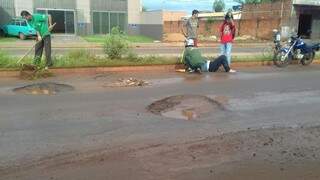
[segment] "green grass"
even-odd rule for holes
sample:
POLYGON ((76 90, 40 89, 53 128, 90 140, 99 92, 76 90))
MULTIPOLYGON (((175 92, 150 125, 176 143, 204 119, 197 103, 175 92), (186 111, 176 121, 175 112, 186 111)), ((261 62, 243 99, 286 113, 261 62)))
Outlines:
MULTIPOLYGON (((151 43, 155 40, 149 37, 138 35, 136 36, 127 36, 129 42, 134 43, 151 43)), ((89 36, 83 36, 82 38, 88 42, 97 43, 101 43, 101 44, 105 42, 105 35, 91 35, 89 36)))
POLYGON ((0 43, 14 42, 16 42, 18 39, 19 38, 13 37, 0 37, 0 43))
MULTIPOLYGON (((133 53, 130 53, 125 57, 121 59, 114 59, 112 60, 108 58, 104 57, 98 57, 85 50, 76 50, 70 52, 66 55, 60 56, 54 56, 53 59, 55 68, 66 68, 89 67, 106 67, 129 66, 157 65, 170 65, 179 64, 181 57, 172 57, 150 56, 140 57, 133 53)), ((4 52, 0 50, 0 69, 4 70, 16 70, 20 68, 20 66, 17 62, 19 58, 14 57, 10 56, 4 52)), ((266 58, 261 55, 256 55, 252 56, 233 56, 233 62, 251 62, 272 61, 272 58, 266 58)), ((33 61, 31 55, 22 61, 22 63, 27 64, 31 64, 33 61)), ((320 55, 319 52, 316 56, 316 59, 320 59, 320 55)), ((205 57, 208 59, 212 59, 215 57, 205 57)), ((44 66, 44 61, 42 61, 42 66, 44 66)))

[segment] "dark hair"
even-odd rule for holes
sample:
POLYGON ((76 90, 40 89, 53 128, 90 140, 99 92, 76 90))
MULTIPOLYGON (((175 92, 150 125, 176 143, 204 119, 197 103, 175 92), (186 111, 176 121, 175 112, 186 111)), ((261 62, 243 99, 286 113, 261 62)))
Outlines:
POLYGON ((225 20, 228 20, 233 19, 233 14, 230 12, 228 12, 225 16, 225 20))
POLYGON ((193 10, 192 13, 192 15, 199 14, 199 11, 197 10, 193 10))
POLYGON ((22 11, 20 15, 23 17, 32 15, 27 11, 23 10, 25 11, 22 11))

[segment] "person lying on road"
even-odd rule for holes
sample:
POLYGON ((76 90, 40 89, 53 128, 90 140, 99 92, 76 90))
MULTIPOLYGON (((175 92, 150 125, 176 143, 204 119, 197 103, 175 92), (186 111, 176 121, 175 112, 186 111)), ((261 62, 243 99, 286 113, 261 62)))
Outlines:
POLYGON ((221 55, 212 61, 206 60, 206 59, 202 57, 200 50, 196 47, 194 47, 194 43, 193 39, 188 39, 186 42, 186 48, 183 55, 183 62, 186 68, 185 68, 187 72, 200 72, 198 73, 205 72, 215 72, 222 66, 223 66, 225 71, 228 72, 233 73, 237 71, 230 69, 227 59, 226 55, 221 55))

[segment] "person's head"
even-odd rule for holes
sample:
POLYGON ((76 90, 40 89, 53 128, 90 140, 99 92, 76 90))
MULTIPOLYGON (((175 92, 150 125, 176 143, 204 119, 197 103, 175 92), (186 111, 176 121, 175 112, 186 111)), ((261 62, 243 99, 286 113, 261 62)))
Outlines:
POLYGON ((32 16, 29 12, 24 10, 24 11, 21 12, 21 17, 25 19, 29 20, 33 17, 32 16))
POLYGON ((192 39, 187 39, 185 42, 185 47, 194 47, 194 40, 192 39))
POLYGON ((192 17, 197 18, 199 13, 199 11, 197 10, 193 10, 192 13, 192 17))
POLYGON ((233 16, 231 11, 228 11, 225 16, 225 21, 227 22, 231 22, 233 20, 233 16))

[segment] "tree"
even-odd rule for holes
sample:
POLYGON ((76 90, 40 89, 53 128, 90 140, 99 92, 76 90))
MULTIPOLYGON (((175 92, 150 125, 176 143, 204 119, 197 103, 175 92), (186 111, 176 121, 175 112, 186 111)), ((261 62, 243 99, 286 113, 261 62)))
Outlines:
POLYGON ((148 10, 146 6, 143 6, 142 8, 142 12, 147 12, 148 10))
POLYGON ((214 12, 223 12, 225 8, 225 5, 224 0, 215 0, 213 4, 213 8, 214 12))

